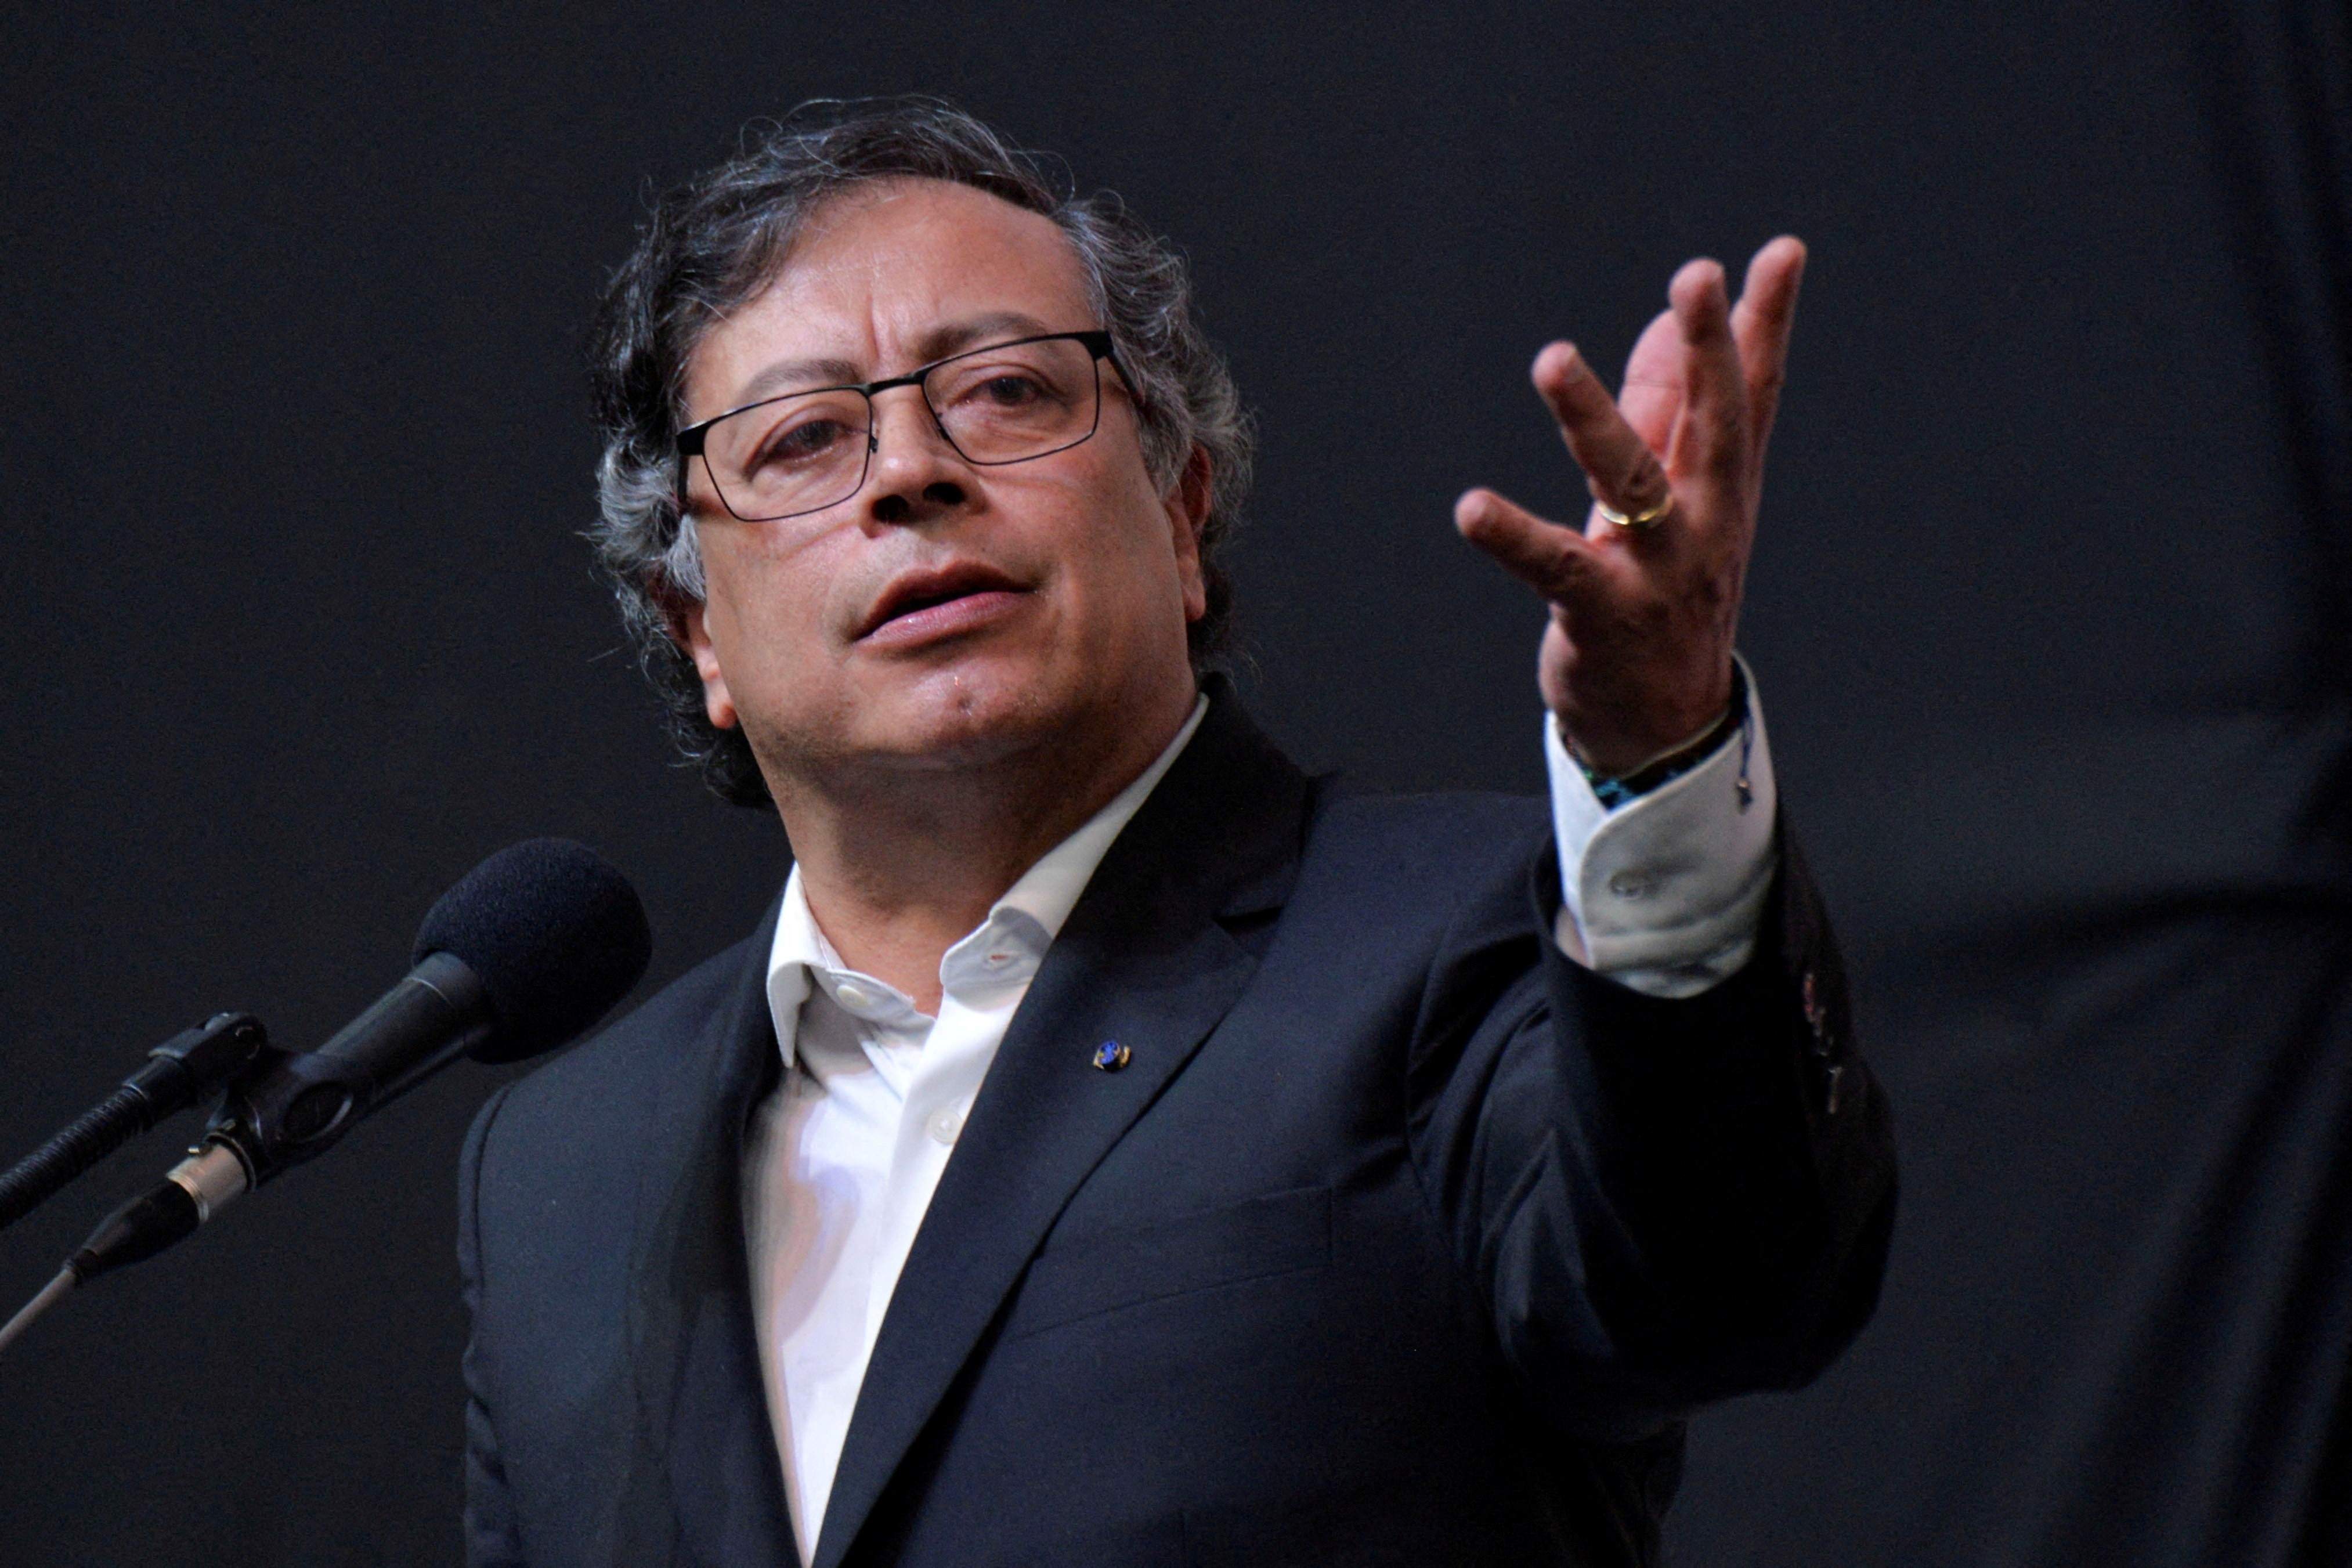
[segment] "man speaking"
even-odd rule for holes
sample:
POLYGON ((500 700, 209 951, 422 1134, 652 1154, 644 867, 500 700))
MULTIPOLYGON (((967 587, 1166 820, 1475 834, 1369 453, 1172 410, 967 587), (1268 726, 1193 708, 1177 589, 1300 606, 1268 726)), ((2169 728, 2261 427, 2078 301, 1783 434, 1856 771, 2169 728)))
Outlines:
POLYGON ((1732 643, 1802 251, 1783 238, 1757 256, 1735 307, 1713 263, 1685 266, 1614 399, 1566 343, 1539 354, 1533 376, 1597 499, 1581 529, 1547 522, 1482 489, 1458 502, 1456 526, 1550 602, 1539 661, 1551 799, 1358 797, 1292 766, 1212 673, 1230 607, 1218 552, 1247 481, 1248 436, 1230 378, 1198 331, 1180 260, 1111 198, 1070 198, 987 128, 940 104, 909 100, 797 118, 664 200, 602 306, 594 375, 604 447, 600 548, 688 746, 721 794, 781 814, 796 863, 759 929, 483 1110, 464 1157, 461 1246, 469 1303, 467 1553, 475 1564, 1612 1564, 1653 1562, 1689 1413, 1709 1400, 1811 1378, 1869 1316, 1893 1220, 1893 1159, 1883 1096, 1855 1054, 1830 933, 1779 816, 1761 712, 1732 643))

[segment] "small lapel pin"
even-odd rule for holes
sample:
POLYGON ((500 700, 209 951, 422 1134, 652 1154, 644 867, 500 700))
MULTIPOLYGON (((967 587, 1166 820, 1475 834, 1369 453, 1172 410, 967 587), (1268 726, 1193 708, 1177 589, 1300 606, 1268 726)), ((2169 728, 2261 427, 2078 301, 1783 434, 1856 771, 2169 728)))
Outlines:
POLYGON ((1131 1052, 1128 1047, 1117 1041, 1106 1041, 1097 1047, 1092 1056, 1092 1065, 1098 1069, 1107 1072, 1115 1072, 1126 1066, 1131 1058, 1131 1052))

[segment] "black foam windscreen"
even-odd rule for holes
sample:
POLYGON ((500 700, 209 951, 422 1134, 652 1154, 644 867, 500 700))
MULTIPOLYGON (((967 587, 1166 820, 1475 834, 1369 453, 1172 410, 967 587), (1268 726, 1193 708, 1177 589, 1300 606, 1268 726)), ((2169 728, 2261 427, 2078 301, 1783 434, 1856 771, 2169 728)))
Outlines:
POLYGON ((445 893, 427 913, 417 934, 415 960, 445 952, 465 962, 485 982, 499 1025, 473 1055, 492 1063, 522 1059, 562 1046, 595 1023, 636 984, 650 960, 652 936, 641 901, 627 879, 595 852, 572 840, 545 837, 515 844, 488 858, 445 893))

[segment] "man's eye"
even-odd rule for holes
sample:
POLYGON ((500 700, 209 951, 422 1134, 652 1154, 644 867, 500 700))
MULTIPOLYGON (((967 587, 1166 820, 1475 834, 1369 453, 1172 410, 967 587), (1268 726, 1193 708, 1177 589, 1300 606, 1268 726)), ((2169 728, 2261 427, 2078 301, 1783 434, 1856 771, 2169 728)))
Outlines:
POLYGON ((830 418, 816 418, 775 429, 762 445, 757 459, 760 464, 775 463, 794 464, 819 456, 839 445, 851 434, 846 426, 830 418))
POLYGON ((1035 380, 1024 374, 1004 374, 990 377, 979 384, 977 394, 986 401, 1006 408, 1026 406, 1044 398, 1046 392, 1035 380))

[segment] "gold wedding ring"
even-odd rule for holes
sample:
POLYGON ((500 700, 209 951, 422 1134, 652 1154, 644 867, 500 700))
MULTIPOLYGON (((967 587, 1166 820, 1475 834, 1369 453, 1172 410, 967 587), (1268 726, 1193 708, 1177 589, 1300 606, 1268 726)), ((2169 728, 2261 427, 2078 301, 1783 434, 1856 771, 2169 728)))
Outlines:
POLYGON ((1593 503, 1603 519, 1620 527, 1634 530, 1645 529, 1655 524, 1672 510, 1675 503, 1675 497, 1670 490, 1665 500, 1654 507, 1631 514, 1619 511, 1596 496, 1593 503))

